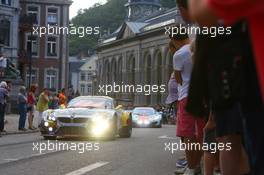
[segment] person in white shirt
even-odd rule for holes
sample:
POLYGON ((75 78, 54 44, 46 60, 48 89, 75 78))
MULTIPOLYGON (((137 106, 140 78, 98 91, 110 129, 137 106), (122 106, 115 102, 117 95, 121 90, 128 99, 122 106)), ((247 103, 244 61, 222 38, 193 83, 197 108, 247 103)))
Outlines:
MULTIPOLYGON (((190 40, 188 34, 184 34, 178 33, 170 37, 177 50, 173 57, 173 66, 175 78, 177 82, 178 86, 178 103, 177 120, 176 122, 177 126, 176 131, 176 135, 181 138, 183 142, 187 145, 195 144, 201 144, 203 140, 203 129, 205 125, 205 122, 203 118, 198 118, 188 113, 185 108, 187 101, 189 86, 192 70, 193 63, 192 62, 192 55, 190 49, 190 40)), ((188 171, 185 171, 185 174, 195 174, 195 170, 200 164, 201 157, 204 151, 190 148, 192 149, 186 149, 185 152, 188 164, 188 171)))

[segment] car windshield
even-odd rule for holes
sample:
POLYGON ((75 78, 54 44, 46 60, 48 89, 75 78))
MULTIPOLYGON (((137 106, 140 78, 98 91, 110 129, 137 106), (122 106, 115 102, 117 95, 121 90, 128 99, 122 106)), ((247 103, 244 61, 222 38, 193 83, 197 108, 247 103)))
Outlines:
POLYGON ((155 110, 150 108, 148 109, 135 109, 133 112, 133 114, 142 115, 151 115, 155 114, 155 110))
POLYGON ((88 108, 107 109, 111 109, 112 107, 112 105, 111 100, 102 98, 97 98, 93 97, 89 98, 88 97, 86 98, 76 98, 70 101, 67 107, 68 108, 88 108))

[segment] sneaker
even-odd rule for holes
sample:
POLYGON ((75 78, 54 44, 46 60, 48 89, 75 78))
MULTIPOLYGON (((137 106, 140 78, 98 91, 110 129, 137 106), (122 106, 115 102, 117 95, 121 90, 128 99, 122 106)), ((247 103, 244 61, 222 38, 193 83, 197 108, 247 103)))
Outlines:
POLYGON ((177 159, 176 166, 178 168, 183 168, 187 166, 187 160, 185 159, 179 159, 178 161, 177 159))
POLYGON ((193 169, 187 168, 183 175, 195 175, 196 173, 195 174, 195 169, 193 169))
POLYGON ((28 130, 24 128, 20 128, 19 131, 26 131, 28 130))
POLYGON ((187 167, 188 166, 182 168, 178 168, 178 166, 174 172, 175 175, 181 175, 186 171, 187 167))

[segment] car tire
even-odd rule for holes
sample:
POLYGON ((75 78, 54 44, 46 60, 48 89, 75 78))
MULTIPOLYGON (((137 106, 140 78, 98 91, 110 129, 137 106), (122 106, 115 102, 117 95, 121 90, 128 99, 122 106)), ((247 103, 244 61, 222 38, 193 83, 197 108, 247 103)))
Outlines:
POLYGON ((162 128, 162 123, 160 121, 160 124, 156 127, 158 128, 162 128))
POLYGON ((56 140, 57 137, 55 136, 43 136, 44 140, 56 140))
POLYGON ((130 138, 132 134, 132 127, 125 127, 121 128, 119 132, 119 136, 122 138, 130 138))

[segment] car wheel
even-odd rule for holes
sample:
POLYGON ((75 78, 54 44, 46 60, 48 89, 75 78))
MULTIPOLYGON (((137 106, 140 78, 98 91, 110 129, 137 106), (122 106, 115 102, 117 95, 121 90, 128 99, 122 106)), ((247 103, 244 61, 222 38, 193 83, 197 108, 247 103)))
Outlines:
POLYGON ((162 128, 162 123, 160 121, 160 124, 156 127, 158 128, 162 128))
POLYGON ((56 140, 57 137, 55 136, 44 136, 42 137, 46 140, 56 140))
POLYGON ((123 127, 121 130, 120 128, 119 135, 122 139, 123 138, 130 138, 132 134, 132 127, 123 127))

